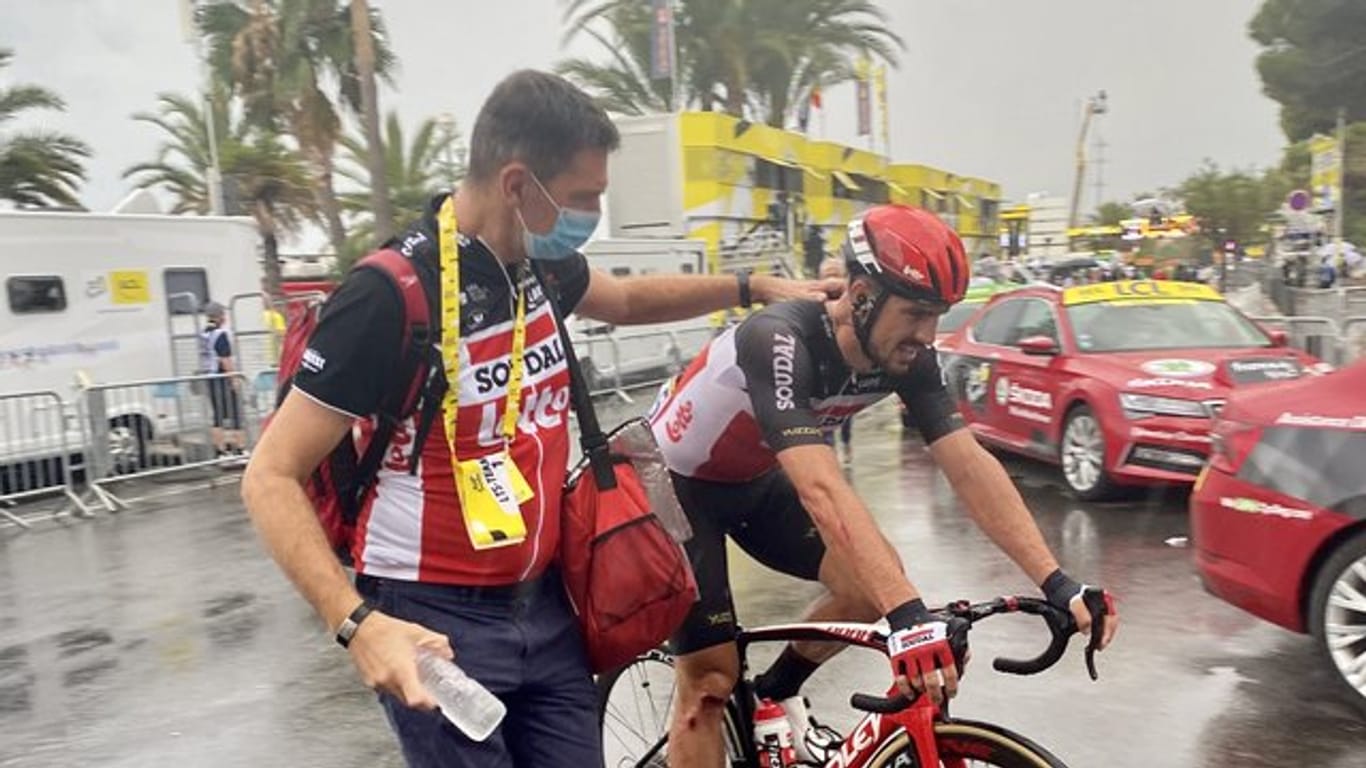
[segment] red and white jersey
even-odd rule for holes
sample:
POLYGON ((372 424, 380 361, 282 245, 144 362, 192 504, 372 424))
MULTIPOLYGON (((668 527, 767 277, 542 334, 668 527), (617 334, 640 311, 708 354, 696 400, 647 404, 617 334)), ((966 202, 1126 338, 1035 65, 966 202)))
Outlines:
MULTIPOLYGON (((358 573, 403 580, 466 585, 500 585, 524 581, 539 575, 555 557, 559 539, 559 512, 569 453, 568 411, 570 404, 568 367, 545 290, 529 271, 521 270, 521 289, 528 295, 521 411, 516 436, 509 447, 511 457, 535 494, 520 507, 528 533, 524 543, 475 551, 465 527, 453 474, 443 419, 438 415, 423 446, 416 474, 408 473, 416 419, 408 419, 396 432, 373 488, 364 502, 352 554, 358 573)), ((386 376, 396 367, 403 320, 402 305, 384 276, 366 269, 353 272, 325 307, 294 385, 306 395, 330 407, 358 417, 374 413, 390 383, 386 376)), ((461 461, 478 458, 503 449, 501 430, 511 366, 513 298, 509 278, 482 242, 461 240, 461 352, 457 451, 461 461)), ((587 262, 580 257, 548 266, 547 279, 556 283, 561 310, 567 312, 587 290, 587 262)), ((430 233, 419 228, 406 235, 401 250, 409 255, 435 250, 430 233)), ((435 285, 435 259, 417 260, 426 285, 435 285)), ((363 445, 374 425, 363 420, 359 444, 363 445)))
POLYGON ((648 418, 669 469, 684 476, 718 482, 744 482, 768 472, 777 465, 776 452, 796 445, 824 443, 826 432, 859 411, 894 393, 903 398, 928 442, 962 425, 945 389, 933 349, 922 352, 906 377, 894 380, 882 373, 857 374, 843 361, 823 302, 795 301, 770 306, 716 337, 682 373, 663 385, 648 418))

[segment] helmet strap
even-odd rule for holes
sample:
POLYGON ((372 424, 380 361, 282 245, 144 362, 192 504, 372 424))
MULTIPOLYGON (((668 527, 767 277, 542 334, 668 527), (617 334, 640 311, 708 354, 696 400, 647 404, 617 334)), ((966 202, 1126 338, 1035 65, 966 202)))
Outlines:
POLYGON ((853 300, 852 315, 854 330, 861 349, 865 356, 876 365, 878 365, 871 348, 871 332, 891 292, 879 287, 875 295, 861 294, 853 300))

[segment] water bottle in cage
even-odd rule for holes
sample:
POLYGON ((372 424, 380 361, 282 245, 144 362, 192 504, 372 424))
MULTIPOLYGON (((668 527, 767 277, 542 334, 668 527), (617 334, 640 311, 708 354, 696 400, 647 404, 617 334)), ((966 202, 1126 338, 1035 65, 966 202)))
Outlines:
POLYGON ((797 765, 791 725, 782 706, 768 699, 762 699, 756 709, 753 728, 758 765, 764 768, 787 768, 797 765))

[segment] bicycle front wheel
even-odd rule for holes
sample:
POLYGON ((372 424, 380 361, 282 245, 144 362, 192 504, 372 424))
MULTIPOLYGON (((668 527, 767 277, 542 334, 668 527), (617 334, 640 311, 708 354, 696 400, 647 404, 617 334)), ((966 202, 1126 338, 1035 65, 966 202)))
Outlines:
MULTIPOLYGON (((932 768, 1067 768, 1066 764, 1043 748, 1022 736, 1000 727, 986 723, 964 720, 953 720, 936 724, 934 728, 936 746, 940 756, 940 765, 932 768)), ((869 768, 927 768, 920 765, 909 736, 905 731, 899 731, 886 740, 868 761, 869 768)))

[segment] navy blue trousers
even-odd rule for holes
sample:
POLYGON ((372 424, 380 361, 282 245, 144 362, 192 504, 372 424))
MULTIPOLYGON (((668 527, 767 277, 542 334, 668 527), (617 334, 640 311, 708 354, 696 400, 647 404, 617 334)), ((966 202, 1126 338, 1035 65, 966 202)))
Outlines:
POLYGON ((385 613, 449 636, 457 665, 500 698, 509 709, 506 718, 489 739, 479 744, 467 738, 440 713, 412 710, 387 694, 379 697, 408 764, 414 768, 478 767, 483 768, 598 768, 603 762, 596 692, 577 622, 569 607, 560 579, 552 572, 535 581, 513 587, 480 588, 427 584, 358 576, 357 589, 385 613))

